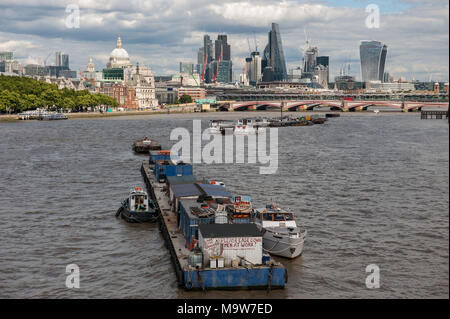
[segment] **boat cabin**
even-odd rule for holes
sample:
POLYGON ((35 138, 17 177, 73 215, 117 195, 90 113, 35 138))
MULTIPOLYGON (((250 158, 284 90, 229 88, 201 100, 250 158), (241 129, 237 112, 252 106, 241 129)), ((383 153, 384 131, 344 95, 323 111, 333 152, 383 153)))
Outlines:
POLYGON ((270 227, 297 227, 293 212, 283 210, 272 204, 267 204, 265 209, 260 209, 256 210, 256 214, 255 218, 261 223, 263 228, 270 227))
POLYGON ((240 119, 237 121, 237 125, 240 126, 245 126, 249 125, 250 126, 254 124, 254 123, 253 119, 240 119))
POLYGON ((147 212, 149 209, 149 202, 147 193, 141 188, 140 187, 136 187, 130 191, 129 200, 128 199, 129 205, 130 212, 131 211, 138 212, 147 212))

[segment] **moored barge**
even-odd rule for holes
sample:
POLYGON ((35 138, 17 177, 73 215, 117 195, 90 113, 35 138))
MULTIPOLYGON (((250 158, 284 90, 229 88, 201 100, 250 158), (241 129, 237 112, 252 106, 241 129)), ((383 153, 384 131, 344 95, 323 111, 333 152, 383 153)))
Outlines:
POLYGON ((242 208, 239 202, 244 198, 231 195, 224 186, 206 183, 200 179, 193 177, 192 170, 185 167, 191 164, 182 163, 182 168, 178 169, 179 164, 172 162, 168 151, 161 151, 164 155, 153 151, 150 161, 156 164, 152 165, 147 161, 143 161, 141 171, 148 190, 160 212, 160 229, 168 247, 175 270, 179 286, 187 290, 204 289, 267 289, 284 288, 287 281, 287 271, 284 266, 270 258, 263 248, 263 235, 255 224, 244 218, 236 218, 235 212, 241 213, 242 217, 251 217, 236 209, 242 208), (187 184, 180 184, 185 180, 187 184))

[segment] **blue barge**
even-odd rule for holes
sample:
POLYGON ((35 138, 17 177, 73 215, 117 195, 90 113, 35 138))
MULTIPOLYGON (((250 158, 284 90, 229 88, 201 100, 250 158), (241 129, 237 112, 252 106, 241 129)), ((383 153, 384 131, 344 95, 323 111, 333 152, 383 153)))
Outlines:
POLYGON ((175 212, 173 198, 168 196, 169 181, 174 181, 178 179, 190 182, 198 179, 188 176, 192 175, 192 169, 170 170, 164 169, 165 180, 160 179, 154 168, 174 164, 166 162, 168 158, 155 158, 154 154, 154 166, 147 161, 143 161, 141 171, 148 190, 149 195, 153 198, 159 211, 159 226, 168 248, 175 271, 179 287, 187 290, 228 289, 275 289, 284 288, 287 281, 287 271, 285 267, 271 258, 260 246, 262 242, 262 236, 253 223, 245 224, 217 224, 213 213, 219 205, 227 204, 226 191, 215 192, 207 187, 200 187, 201 183, 195 183, 206 199, 205 201, 190 199, 178 198, 179 204, 175 212), (214 198, 214 194, 221 195, 220 199, 214 198))

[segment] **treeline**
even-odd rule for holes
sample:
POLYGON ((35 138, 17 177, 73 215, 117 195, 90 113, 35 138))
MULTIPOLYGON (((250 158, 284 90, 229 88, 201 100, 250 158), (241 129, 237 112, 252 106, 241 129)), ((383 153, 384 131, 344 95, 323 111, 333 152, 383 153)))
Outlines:
POLYGON ((101 93, 92 94, 87 90, 78 91, 66 88, 59 90, 56 84, 51 84, 25 77, 0 75, 0 113, 15 113, 42 108, 50 110, 70 110, 75 112, 84 111, 99 106, 110 106, 114 107, 119 105, 115 99, 101 93))

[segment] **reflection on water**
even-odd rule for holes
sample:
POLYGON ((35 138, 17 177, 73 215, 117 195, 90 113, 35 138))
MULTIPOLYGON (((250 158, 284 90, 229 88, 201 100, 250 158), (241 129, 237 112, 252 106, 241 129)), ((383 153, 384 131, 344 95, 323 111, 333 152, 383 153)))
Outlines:
POLYGON ((54 298, 61 297, 109 298, 114 297, 144 298, 237 297, 282 298, 325 297, 349 298, 370 297, 448 297, 449 219, 449 163, 448 122, 443 120, 420 120, 420 114, 347 114, 321 125, 283 128, 279 130, 279 169, 275 175, 260 175, 258 167, 247 164, 196 164, 194 170, 197 175, 223 181, 231 192, 251 196, 256 207, 274 198, 280 206, 293 209, 298 220, 308 228, 308 235, 303 256, 294 260, 277 259, 288 267, 289 279, 286 289, 267 293, 263 291, 243 291, 186 292, 178 289, 170 259, 157 225, 148 224, 136 225, 114 218, 115 211, 132 186, 144 186, 139 169, 143 156, 134 155, 131 150, 132 140, 144 136, 152 137, 167 145, 174 144, 168 140, 171 129, 182 126, 192 130, 192 119, 202 117, 205 129, 210 118, 239 118, 243 113, 214 114, 166 115, 66 121, 1 123, 0 193, 2 222, 0 226, 0 297, 54 298), (76 262, 81 272, 80 290, 70 290, 65 287, 65 266, 76 262), (381 288, 376 291, 365 288, 366 266, 373 263, 380 267, 381 288))

